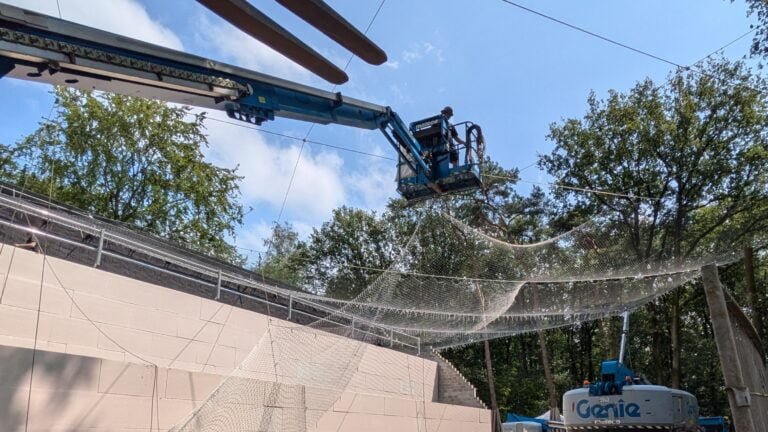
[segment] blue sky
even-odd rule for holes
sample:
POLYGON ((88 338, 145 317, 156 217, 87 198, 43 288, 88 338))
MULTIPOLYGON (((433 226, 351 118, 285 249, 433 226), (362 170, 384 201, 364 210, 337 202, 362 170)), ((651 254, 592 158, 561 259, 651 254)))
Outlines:
MULTIPOLYGON (((348 70, 350 81, 336 89, 349 96, 391 106, 406 122, 433 115, 445 105, 453 105, 456 121, 471 120, 482 125, 490 156, 506 167, 527 167, 553 146, 545 139, 550 123, 583 114, 590 90, 604 96, 609 89, 624 91, 646 76, 661 81, 673 70, 671 66, 564 27, 496 0, 387 0, 368 33, 388 54, 390 60, 384 66, 372 66, 353 58, 348 70)), ((680 64, 693 63, 749 30, 745 4, 739 0, 648 0, 638 1, 556 0, 546 1, 518 0, 523 5, 680 64)), ((238 31, 192 0, 116 0, 95 2, 91 0, 59 0, 63 18, 329 90, 333 87, 238 31)), ((395 193, 393 162, 308 144, 303 151, 282 218, 305 235, 329 217, 332 209, 343 204, 380 210, 395 193)), ((240 167, 244 205, 253 208, 237 235, 236 245, 261 251, 271 223, 277 218, 301 142, 211 120, 207 123, 210 146, 204 153, 217 165, 240 167)), ((0 81, 0 142, 12 143, 34 130, 41 117, 48 115, 53 102, 46 86, 6 79, 0 81)), ((349 54, 274 2, 264 0, 253 3, 338 65, 345 65, 349 54)), ((393 157, 394 153, 380 133, 336 126, 315 126, 309 139, 393 157)), ((327 2, 359 28, 366 28, 381 0, 332 0, 327 2)), ((310 124, 280 119, 264 125, 267 130, 304 138, 310 124)), ((3 0, 8 3, 56 15, 56 0, 3 0)), ((729 59, 741 58, 749 51, 750 36, 724 50, 729 59)), ((552 181, 532 166, 522 171, 522 178, 533 183, 552 181)), ((520 183, 521 194, 530 190, 530 183, 520 183)), ((214 118, 227 119, 221 113, 210 113, 214 118)))

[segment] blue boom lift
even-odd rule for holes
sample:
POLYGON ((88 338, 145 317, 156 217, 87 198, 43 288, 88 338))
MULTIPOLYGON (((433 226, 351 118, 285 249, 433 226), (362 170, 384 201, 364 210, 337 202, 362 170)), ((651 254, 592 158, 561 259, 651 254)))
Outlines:
POLYGON ((618 360, 617 358, 601 362, 600 377, 595 383, 584 382, 584 386, 564 393, 562 401, 563 413, 560 419, 546 420, 509 414, 506 422, 502 425, 504 431, 541 432, 578 432, 583 431, 606 432, 637 432, 651 430, 678 432, 729 432, 730 422, 726 417, 699 417, 699 407, 696 397, 685 391, 652 384, 623 364, 629 328, 629 312, 625 312, 618 360))
POLYGON ((442 115, 411 123, 408 127, 391 108, 362 101, 226 64, 117 35, 8 5, 0 3, 0 76, 29 80, 51 84, 137 96, 224 111, 232 118, 258 125, 277 116, 322 124, 332 123, 367 129, 380 129, 398 154, 398 192, 409 202, 448 194, 474 190, 482 187, 480 168, 483 156, 483 140, 480 126, 463 122, 466 147, 458 148, 453 146, 447 121, 442 115), (451 164, 451 152, 465 152, 464 159, 451 164))

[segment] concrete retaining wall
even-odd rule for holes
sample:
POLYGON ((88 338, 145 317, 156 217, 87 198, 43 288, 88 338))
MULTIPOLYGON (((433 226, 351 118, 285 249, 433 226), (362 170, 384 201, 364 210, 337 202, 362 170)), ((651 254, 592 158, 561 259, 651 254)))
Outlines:
MULTIPOLYGON (((198 406, 219 383, 242 363, 268 331, 307 336, 309 330, 292 323, 233 306, 50 257, 44 267, 42 255, 4 245, 0 256, 0 431, 133 431, 166 430, 198 406)), ((324 389, 313 389, 313 382, 295 366, 303 358, 288 362, 275 361, 271 373, 257 368, 239 372, 242 379, 258 382, 287 381, 306 394, 308 429, 317 431, 388 430, 445 432, 489 430, 488 410, 433 403, 437 370, 436 362, 375 346, 315 331, 311 337, 329 344, 358 344, 359 358, 342 394, 331 404, 319 402, 324 389), (313 407, 323 410, 311 415, 313 407)))
POLYGON ((476 389, 451 363, 436 352, 432 352, 429 358, 435 361, 437 365, 437 380, 438 384, 435 394, 435 400, 447 404, 486 409, 488 407, 476 396, 476 389))

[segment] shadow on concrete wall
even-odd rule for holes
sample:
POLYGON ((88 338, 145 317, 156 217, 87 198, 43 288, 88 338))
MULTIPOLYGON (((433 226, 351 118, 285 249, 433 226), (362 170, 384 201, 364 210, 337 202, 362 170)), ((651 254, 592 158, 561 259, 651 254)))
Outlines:
MULTIPOLYGON (((13 432, 26 430, 30 382, 30 376, 34 372, 34 387, 42 386, 48 389, 76 389, 84 383, 93 382, 99 371, 99 360, 91 358, 38 350, 34 353, 33 349, 4 346, 0 346, 0 430, 13 432)), ((67 406, 71 397, 76 394, 70 391, 61 391, 43 401, 44 409, 52 419, 67 406)))

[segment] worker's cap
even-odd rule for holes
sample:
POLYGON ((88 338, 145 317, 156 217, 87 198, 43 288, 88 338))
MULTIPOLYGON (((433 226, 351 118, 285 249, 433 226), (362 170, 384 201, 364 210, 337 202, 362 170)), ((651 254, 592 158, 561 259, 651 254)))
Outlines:
POLYGON ((448 106, 445 106, 441 111, 442 114, 447 116, 451 116, 453 115, 453 111, 452 107, 448 106))

